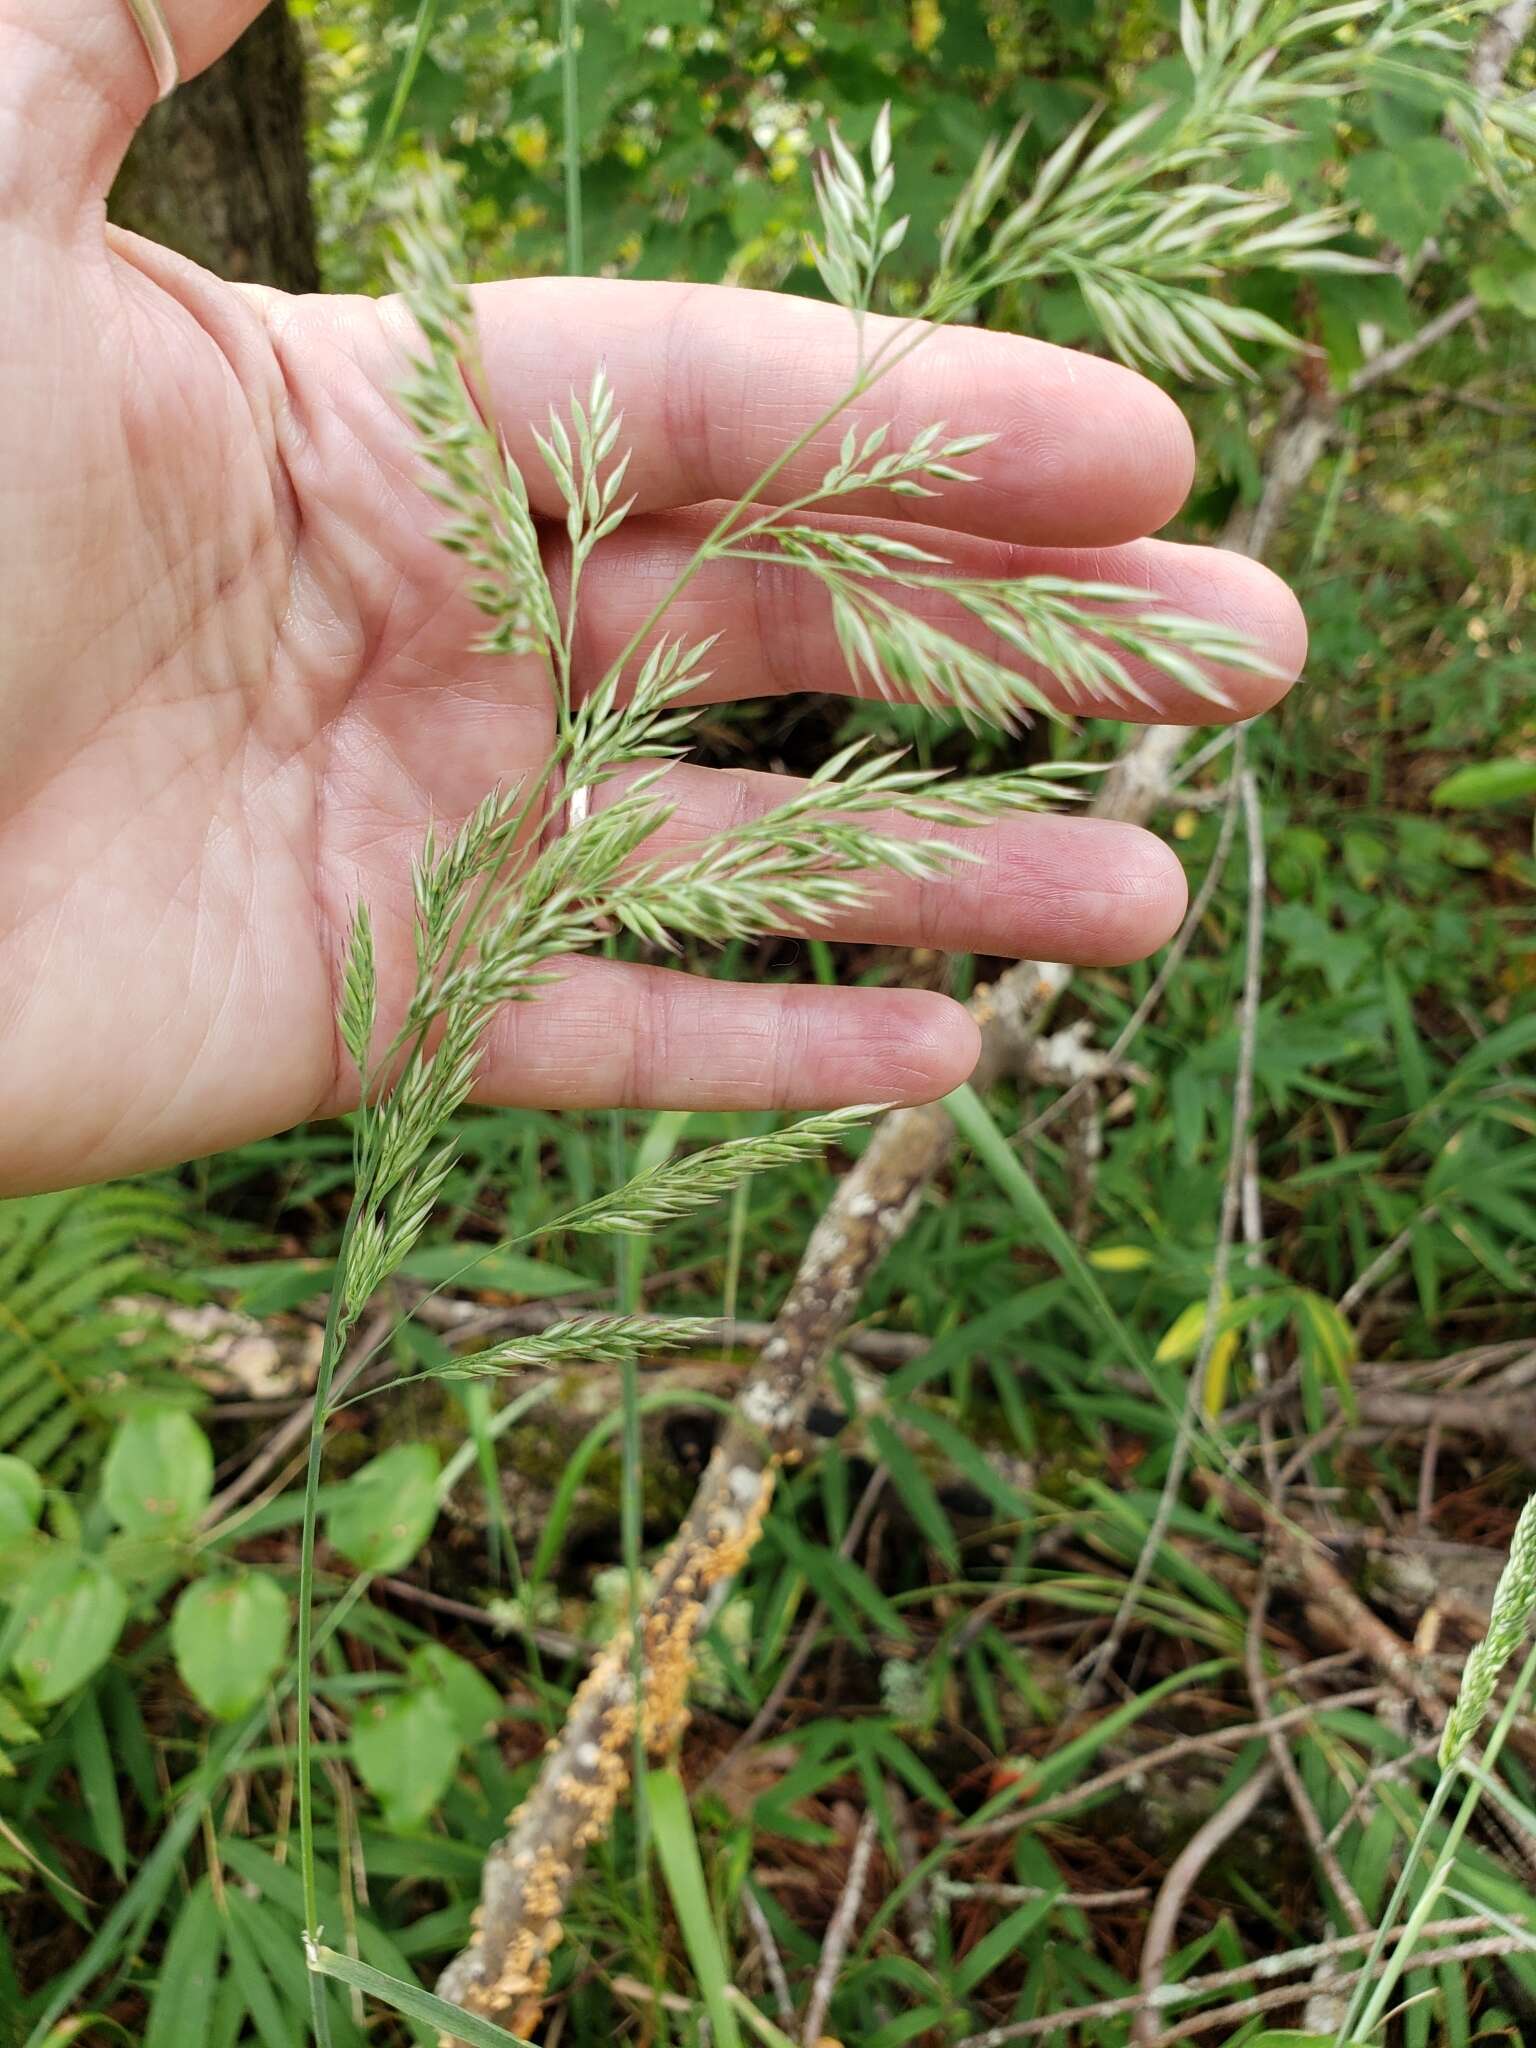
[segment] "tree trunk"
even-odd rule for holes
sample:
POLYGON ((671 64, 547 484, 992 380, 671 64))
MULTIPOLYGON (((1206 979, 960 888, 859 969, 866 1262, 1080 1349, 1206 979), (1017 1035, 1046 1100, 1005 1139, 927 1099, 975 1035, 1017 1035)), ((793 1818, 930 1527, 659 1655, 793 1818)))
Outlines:
POLYGON ((274 0, 221 60, 200 76, 184 83, 152 112, 132 147, 111 196, 109 215, 119 224, 175 249, 226 279, 304 291, 317 289, 319 282, 305 134, 303 50, 284 0, 274 0))

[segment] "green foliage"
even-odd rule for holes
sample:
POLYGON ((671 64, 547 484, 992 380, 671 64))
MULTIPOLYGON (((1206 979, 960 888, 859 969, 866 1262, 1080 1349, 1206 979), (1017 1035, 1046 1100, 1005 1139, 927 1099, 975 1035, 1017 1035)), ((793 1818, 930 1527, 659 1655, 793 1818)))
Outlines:
POLYGON ((453 1777, 458 1757, 457 1731, 445 1692, 436 1686, 411 1687, 369 1704, 359 1715, 353 1729, 350 1753, 361 1780, 382 1804, 389 1826, 404 1830, 420 1826, 440 1802, 453 1777))
POLYGON ((65 1699, 96 1672, 112 1652, 127 1614, 127 1599, 119 1583, 100 1559, 61 1544, 54 1547, 44 1562, 15 1592, 8 1635, 12 1640, 10 1663, 29 1702, 46 1707, 65 1699))
POLYGON ((120 1299, 165 1287, 165 1272, 153 1249, 186 1241, 185 1208, 163 1188, 147 1182, 40 1196, 0 1206, 0 1449, 64 1480, 83 1468, 101 1446, 125 1371, 167 1381, 142 1315, 119 1307, 120 1299))
POLYGON ((7 1454, 0 1457, 0 1549, 7 1548, 35 1528, 41 1516, 44 1497, 43 1483, 38 1474, 22 1459, 7 1454))
POLYGON ((429 1445, 402 1444, 382 1453, 357 1472, 329 1501, 326 1519, 328 1539, 351 1563, 366 1571, 396 1571, 412 1559, 429 1534, 438 1514, 437 1482, 440 1462, 429 1445))
MULTIPOLYGON (((592 267, 825 290, 913 312, 929 301, 947 221, 1015 222, 977 310, 989 323, 1107 344, 1180 378, 1243 374, 1194 396, 1207 459, 1189 531, 1210 531, 1257 483, 1262 431, 1292 394, 1299 335, 1338 384, 1471 286, 1484 323, 1417 364, 1401 384, 1344 405, 1340 437, 1284 541, 1314 632, 1313 685, 1248 741, 1265 793, 1272 903, 1265 938, 1255 1155, 1260 1241, 1236 1267, 1211 1353, 1201 1464, 1256 1455, 1257 1357, 1294 1379, 1328 1513, 1375 1539, 1416 1512, 1420 1440, 1355 1441, 1345 1424, 1381 1366, 1520 1338, 1536 1276, 1529 690, 1532 210, 1515 109, 1499 109, 1470 158, 1459 80, 1471 17, 1377 4, 1301 36, 1257 86, 1292 82, 1282 124, 1201 77, 1227 77, 1246 8, 582 6, 581 137, 592 267), (813 147, 837 123, 828 211, 854 238, 808 251, 813 147), (1141 265, 1133 278, 1084 241, 1101 220, 1141 265), (981 132, 1025 131, 965 186, 981 132), (1329 215, 1329 239, 1262 242, 1297 217, 1329 215), (1425 33, 1399 64, 1373 38, 1415 20, 1425 33)), ((45 1198, 0 1209, 0 1886, 65 1938, 47 1962, 0 1918, 0 2011, 22 2009, 37 2048, 97 2002, 148 2045, 302 2039, 315 1985, 336 2047, 432 2039, 446 2015, 413 1981, 466 1939, 481 1862, 581 1674, 568 1652, 620 1618, 587 1564, 625 1547, 614 1534, 614 1444, 628 1433, 600 1369, 723 1349, 719 1316, 771 1314, 824 1197, 826 1143, 856 1146, 842 1125, 797 1132, 697 1116, 639 1186, 615 1190, 603 1120, 469 1113, 466 1038, 434 1073, 426 1042, 473 889, 514 839, 520 791, 499 793, 420 867, 418 961, 437 970, 411 1116, 313 1128, 160 1185, 45 1198), (447 1291, 477 1320, 505 1304, 590 1295, 551 1329, 398 1331, 392 1404, 348 1409, 316 1494, 314 1902, 306 1905, 284 1789, 296 1776, 284 1656, 297 1494, 203 1525, 212 1462, 244 1455, 271 1425, 191 1412, 177 1348, 142 1296, 231 1292, 286 1338, 352 1270, 352 1309, 392 1262, 408 1307, 416 1285, 447 1291), (608 1311, 591 1232, 642 1229, 658 1322, 608 1311), (376 1172, 377 1235, 338 1246, 338 1200, 376 1172), (466 1505, 475 1471, 512 1470, 478 1544, 466 1505), (188 1215, 264 1256, 186 1248, 188 1215), (405 1605, 419 1556, 453 1616, 405 1605), (569 1440, 527 1432, 594 1397, 569 1440), (407 1594, 367 1595, 367 1573, 403 1575, 407 1594)), ((598 2042, 640 2024, 769 2038, 751 1884, 795 1986, 808 1985, 850 1802, 879 1815, 886 1895, 868 1899, 826 2026, 862 2043, 964 2032, 1125 2000, 1082 2035, 1122 2048, 1145 1908, 1084 1910, 1107 1846, 1114 1882, 1152 1885, 1204 1812, 1200 1776, 1098 1782, 1246 1719, 1243 1599, 1259 1546, 1186 1490, 1141 1589, 1121 1692, 1079 1708, 1068 1660, 1107 1626, 1150 1539, 1192 1357, 1204 1338, 1235 1061, 1241 863, 1222 876, 1184 963, 1098 1102, 1086 1191, 1083 1144, 1027 1082, 971 1111, 986 1158, 956 1163, 867 1293, 875 1326, 929 1340, 874 1385, 846 1358, 833 1376, 852 1421, 784 1478, 765 1539, 707 1645, 710 1757, 776 1699, 773 1742, 694 1812, 674 1782, 646 1810, 682 1943, 638 1884, 631 1822, 571 1904, 574 1940, 556 1965, 567 2039, 598 2042), (885 1475, 874 1538, 854 1506, 871 1469, 885 1475)), ((547 13, 328 0, 305 10, 316 52, 319 182, 332 282, 377 287, 394 182, 431 139, 447 159, 476 267, 557 267, 564 222, 557 173, 560 82, 547 13)), ((947 790, 888 757, 893 731, 923 770, 1005 768, 1026 801, 1063 787, 994 730, 1035 708, 1019 682, 967 663, 888 604, 890 562, 787 521, 720 546, 791 560, 835 605, 849 661, 918 706, 835 706, 820 722, 749 727, 797 767, 867 741, 836 766, 938 814, 947 790)), ((1439 1886, 1525 1934, 1533 1907, 1496 1837, 1454 1833, 1429 1765, 1389 1717, 1327 1704, 1295 1728, 1293 1754, 1343 1869, 1370 1915, 1430 1910, 1439 1886)), ((1208 1869, 1168 1959, 1161 2025, 1212 2007, 1201 1973, 1240 1973, 1221 2000, 1271 1987, 1276 1951, 1335 1932, 1329 1890, 1271 1820, 1208 1869)), ((445 376, 414 401, 494 518, 457 534, 499 645, 549 633, 536 531, 445 376)), ((794 973, 792 954, 738 942, 794 875, 763 843, 691 878, 676 924, 637 886, 616 920, 695 963, 724 938, 718 971, 794 973)), ((673 702, 712 651, 674 640, 645 675, 569 709, 571 757, 595 784, 607 750, 662 760, 684 741, 673 702)), ((1518 2037, 1536 1971, 1520 1952, 1402 1983, 1404 2042, 1518 2037)), ((1081 592, 969 586, 974 617, 1085 690, 1137 648, 1079 633, 1081 592)), ((614 422, 623 393, 589 392, 546 428, 545 458, 589 550, 628 490, 614 422)), ((847 444, 823 502, 874 479, 904 497, 967 455, 940 435, 847 444)), ((1441 1444, 1441 1494, 1473 1502, 1475 1541, 1513 1525, 1521 1488, 1506 1465, 1441 1444)), ((383 1072, 372 935, 360 908, 342 1001, 343 1038, 361 1069, 383 1072)), ((1475 1660, 1457 1741, 1529 1622, 1524 1527, 1489 1647, 1475 1660)), ((1145 993, 1147 969, 1078 978, 1072 1016, 1109 1044, 1145 993)), ((1216 857, 1222 760, 1196 770, 1173 826, 1193 876, 1216 857)), ((640 1393, 655 1453, 723 1405, 695 1377, 640 1393)), ((469 345, 451 266, 438 274, 444 361, 469 345)), ((492 948, 486 1002, 517 992, 528 946, 492 948)), ((1263 1761, 1254 1739, 1218 1751, 1218 1802, 1263 1761)), ((821 948, 816 971, 890 978, 875 952, 821 948)), ((1498 1764, 1495 1796, 1517 1816, 1529 1800, 1524 1764, 1498 1764)), ((1119 733, 1101 722, 1058 741, 1102 760, 1119 733)), ((1248 2021, 1242 2048, 1313 2039, 1248 2021)), ((711 714, 725 759, 750 713, 711 714)), ((1138 593, 1098 592, 1133 635, 1138 593)), ((1179 632, 1152 651, 1167 673, 1193 651, 1179 632)))
POLYGON ((219 1719, 239 1718, 261 1699, 285 1662, 289 1639, 289 1599, 281 1586, 270 1576, 256 1571, 201 1578, 184 1589, 172 1614, 171 1641, 179 1674, 199 1703, 219 1719))
POLYGON ((152 1408, 130 1415, 116 1431, 102 1471, 102 1499, 114 1522, 130 1536, 186 1535, 212 1496, 213 1453, 205 1433, 183 1408, 152 1408))

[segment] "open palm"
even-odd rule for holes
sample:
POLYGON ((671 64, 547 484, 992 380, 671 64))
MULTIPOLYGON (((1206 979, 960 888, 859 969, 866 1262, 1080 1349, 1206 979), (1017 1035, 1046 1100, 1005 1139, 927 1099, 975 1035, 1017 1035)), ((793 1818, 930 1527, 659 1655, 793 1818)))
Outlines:
MULTIPOLYGON (((487 791, 548 759, 552 718, 540 670, 470 652, 480 623, 460 591, 394 394, 413 340, 395 301, 295 298, 228 286, 160 249, 105 228, 102 196, 153 85, 125 0, 64 0, 47 10, 0 0, 0 227, 10 288, 0 315, 0 611, 0 1021, 0 1192, 61 1184, 188 1156, 346 1106, 349 1083, 332 1023, 338 959, 354 902, 370 902, 397 1006, 408 976, 409 865, 431 817, 453 824, 487 791)), ((514 458, 532 456, 528 427, 604 361, 625 412, 641 503, 591 571, 580 663, 599 674, 690 554, 710 501, 735 497, 847 381, 853 343, 845 315, 800 301, 709 288, 546 280, 485 287, 480 306, 494 397, 514 458)), ((1044 345, 968 330, 936 337, 863 404, 867 418, 997 436, 972 463, 981 481, 922 504, 952 558, 1002 574, 1048 567, 1135 584, 1254 635, 1286 678, 1299 668, 1304 632, 1285 587, 1241 558, 1141 539, 1178 509, 1192 470, 1188 434, 1171 402, 1129 371, 1044 345)), ((550 1104, 800 1105, 931 1096, 961 1080, 975 1054, 975 1029, 959 1006, 928 992, 746 986, 584 959, 540 1002, 515 1008, 493 1032, 482 1082, 485 1099, 550 1104)), ((944 884, 884 884, 839 936, 1088 961, 1133 959, 1167 939, 1185 901, 1178 862, 1150 835, 1102 820, 1021 817, 976 837, 985 859, 944 884)), ((774 567, 722 563, 688 590, 686 631, 723 631, 710 697, 847 688, 823 599, 774 567)), ((706 833, 783 798, 782 778, 680 767, 671 774, 672 838, 706 833)), ((167 11, 185 72, 209 62, 256 10, 251 0, 178 0, 167 11)), ((1282 684, 1234 676, 1234 715, 1258 709, 1282 684)), ((1163 687, 1162 714, 1196 721, 1205 708, 1163 687)), ((779 482, 789 492, 828 460, 815 448, 779 482)))

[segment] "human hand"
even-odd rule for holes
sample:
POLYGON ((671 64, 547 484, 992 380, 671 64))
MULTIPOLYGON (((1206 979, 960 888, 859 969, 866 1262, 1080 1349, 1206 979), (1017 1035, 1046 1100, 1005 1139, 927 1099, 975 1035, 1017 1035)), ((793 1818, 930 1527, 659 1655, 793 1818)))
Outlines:
MULTIPOLYGON (((410 868, 430 818, 452 827, 485 793, 547 762, 554 720, 541 670, 470 651, 483 623, 464 596, 395 393, 415 341, 398 301, 299 298, 229 285, 104 222, 103 197, 154 82, 126 0, 0 0, 0 228, 9 287, 0 323, 6 406, 0 418, 0 1029, 0 1193, 78 1182, 205 1152, 347 1107, 356 1092, 333 1024, 338 970, 354 904, 367 900, 378 932, 385 1021, 399 1017, 410 983, 410 868)), ((559 513, 529 429, 604 361, 624 412, 637 510, 589 568, 581 665, 597 676, 692 553, 712 501, 734 498, 847 381, 854 346, 846 314, 804 301, 717 288, 544 279, 484 287, 478 304, 497 415, 543 515, 559 513)), ((939 334, 860 404, 855 418, 997 437, 968 462, 980 480, 919 504, 956 564, 1012 576, 1041 568, 1128 584, 1250 634, 1279 673, 1226 676, 1232 718, 1264 708, 1300 669, 1305 631, 1285 586, 1242 557, 1143 538, 1177 511, 1193 472, 1189 435, 1173 403, 1131 371, 1042 344, 968 329, 939 334)), ((735 984, 583 957, 538 1002, 512 1006, 490 1032, 481 1098, 543 1105, 810 1106, 936 1096, 970 1071, 977 1031, 962 1007, 933 992, 735 984)), ((827 936, 1103 964, 1141 957, 1172 935, 1186 899, 1177 859, 1141 829, 1084 817, 1022 816, 969 836, 984 858, 940 883, 884 882, 827 936)), ((673 627, 722 634, 709 699, 849 688, 822 597, 791 570, 717 562, 688 589, 673 627)), ((678 766, 668 777, 673 845, 783 799, 783 779, 678 766)), ((170 0, 166 13, 185 75, 209 63, 257 10, 253 0, 170 0)), ((1158 681, 1157 717, 1202 723, 1212 708, 1158 681)), ((786 494, 827 465, 815 446, 777 484, 786 494)), ((890 519, 889 498, 849 509, 890 519)))

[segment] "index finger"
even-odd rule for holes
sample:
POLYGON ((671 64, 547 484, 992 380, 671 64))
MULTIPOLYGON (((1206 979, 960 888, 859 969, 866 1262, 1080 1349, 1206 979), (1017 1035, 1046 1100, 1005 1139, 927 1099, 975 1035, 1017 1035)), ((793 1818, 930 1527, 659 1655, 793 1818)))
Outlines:
MULTIPOLYGON (((497 417, 541 513, 563 510, 529 433, 604 366, 624 414, 623 442, 635 448, 627 483, 646 510, 746 496, 766 469, 851 386, 859 359, 853 318, 839 306, 737 288, 608 280, 541 279, 486 285, 475 294, 497 417)), ((1191 436, 1179 408, 1149 380, 1114 363, 1033 340, 971 328, 937 328, 788 463, 761 494, 770 503, 799 497, 825 474, 850 423, 859 434, 889 422, 886 449, 900 448, 937 421, 951 437, 982 433, 995 437, 962 463, 976 482, 936 484, 937 497, 847 496, 836 501, 839 511, 914 512, 924 523, 1005 540, 1052 545, 1105 545, 1143 536, 1165 523, 1182 504, 1194 473, 1191 436)), ((916 324, 871 316, 864 322, 866 356, 873 356, 898 327, 917 333, 916 324)))

